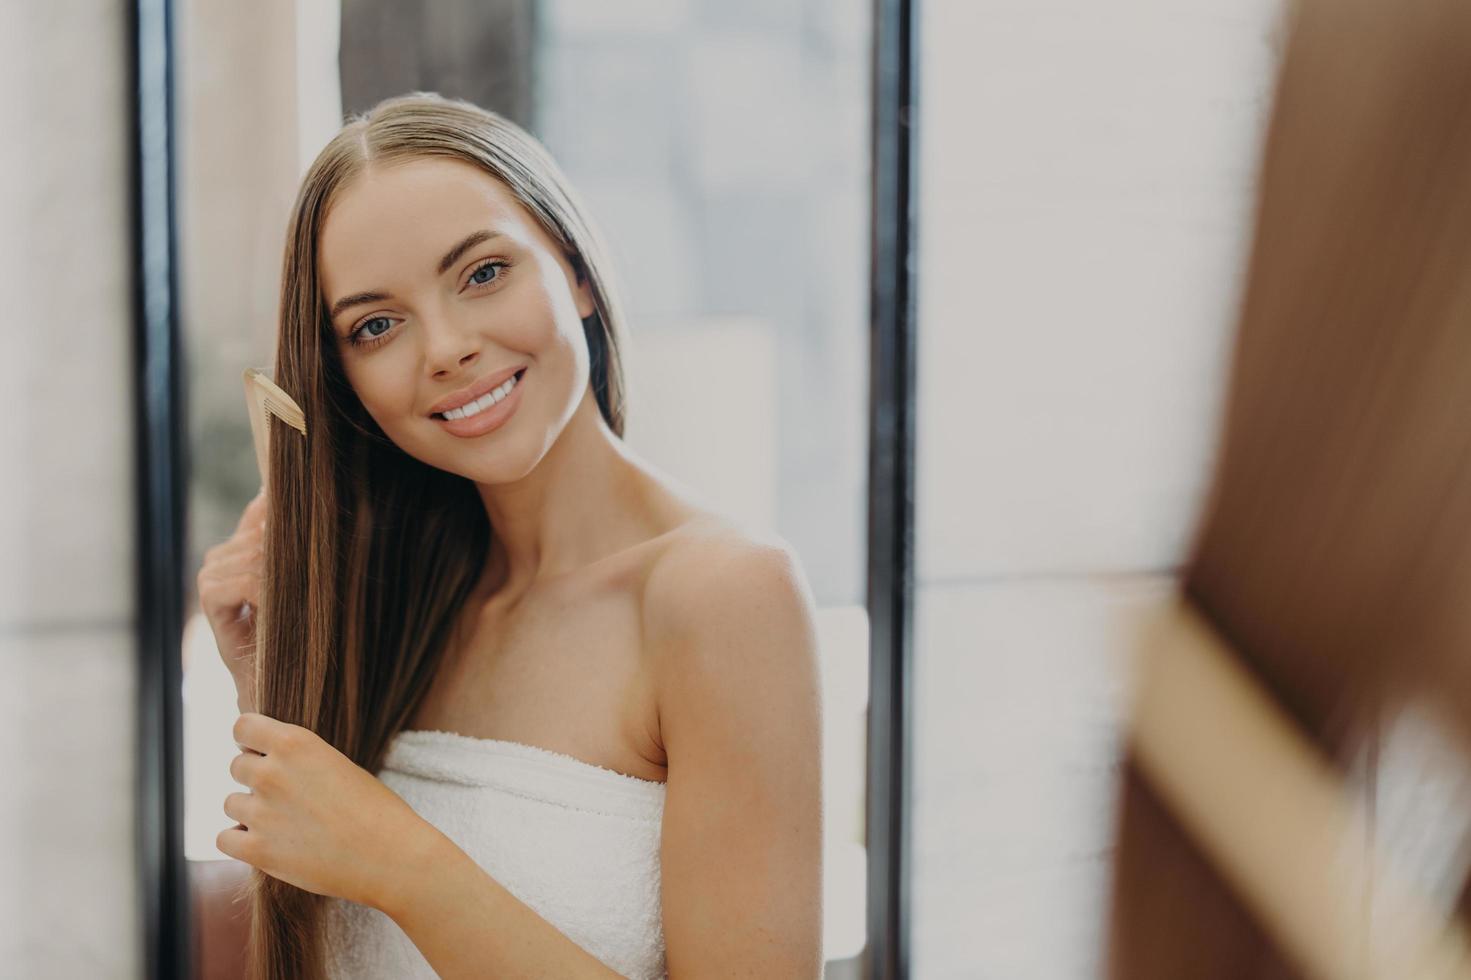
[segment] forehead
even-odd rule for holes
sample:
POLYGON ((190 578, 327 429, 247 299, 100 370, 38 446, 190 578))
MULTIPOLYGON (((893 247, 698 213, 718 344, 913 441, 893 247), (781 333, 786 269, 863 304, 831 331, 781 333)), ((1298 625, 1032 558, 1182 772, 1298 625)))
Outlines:
POLYGON ((337 191, 320 231, 318 247, 319 274, 325 286, 352 289, 357 285, 374 286, 374 275, 397 271, 417 277, 434 275, 434 265, 446 249, 474 230, 490 229, 526 243, 533 241, 547 242, 546 235, 501 181, 474 165, 454 159, 418 158, 392 164, 371 166, 337 191))

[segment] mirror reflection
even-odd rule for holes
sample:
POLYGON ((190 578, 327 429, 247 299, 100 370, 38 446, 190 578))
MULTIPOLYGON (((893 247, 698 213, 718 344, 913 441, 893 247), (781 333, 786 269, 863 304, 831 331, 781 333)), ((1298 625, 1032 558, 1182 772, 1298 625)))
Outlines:
POLYGON ((228 6, 180 0, 177 7, 181 287, 190 379, 189 618, 184 637, 185 846, 194 897, 196 972, 239 976, 248 955, 303 976, 316 956, 329 976, 434 976, 474 963, 660 977, 672 962, 746 965, 756 974, 854 976, 864 944, 864 757, 868 646, 864 575, 869 5, 818 0, 783 5, 361 2, 228 6), (272 415, 258 458, 241 373, 259 367, 305 415, 304 437, 272 415))

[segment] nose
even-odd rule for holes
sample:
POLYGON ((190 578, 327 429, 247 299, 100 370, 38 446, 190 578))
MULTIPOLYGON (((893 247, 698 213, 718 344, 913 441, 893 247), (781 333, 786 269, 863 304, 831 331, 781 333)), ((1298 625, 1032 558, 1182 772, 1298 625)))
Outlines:
POLYGON ((423 321, 426 366, 432 377, 441 378, 455 374, 478 358, 480 349, 480 339, 477 332, 465 325, 457 323, 453 317, 442 313, 423 321))

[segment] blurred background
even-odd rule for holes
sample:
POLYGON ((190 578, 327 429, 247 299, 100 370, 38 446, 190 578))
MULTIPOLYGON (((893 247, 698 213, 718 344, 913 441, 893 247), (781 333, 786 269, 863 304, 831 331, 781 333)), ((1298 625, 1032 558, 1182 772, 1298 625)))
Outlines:
MULTIPOLYGON (((1032 0, 925 0, 919 24, 918 385, 911 908, 915 977, 1077 978, 1098 970, 1118 730, 1118 624, 1167 592, 1204 492, 1282 11, 1280 0, 1032 0)), ((630 311, 630 444, 732 514, 778 531, 798 550, 819 602, 827 722, 826 943, 830 976, 856 976, 864 937, 864 783, 869 627, 865 608, 872 5, 866 0, 542 0, 267 0, 252 4, 175 2, 180 319, 188 362, 187 612, 202 551, 227 535, 258 484, 240 383, 243 366, 271 366, 283 233, 299 175, 346 114, 414 88, 467 98, 518 120, 547 143, 604 228, 630 311)), ((143 927, 136 820, 137 592, 128 5, 100 0, 5 1, 0 58, 0 232, 14 401, 0 428, 14 474, 0 491, 0 731, 8 745, 0 823, 0 962, 21 977, 141 976, 143 927)), ((235 696, 202 616, 190 618, 183 644, 185 853, 211 860, 229 780, 235 696)))

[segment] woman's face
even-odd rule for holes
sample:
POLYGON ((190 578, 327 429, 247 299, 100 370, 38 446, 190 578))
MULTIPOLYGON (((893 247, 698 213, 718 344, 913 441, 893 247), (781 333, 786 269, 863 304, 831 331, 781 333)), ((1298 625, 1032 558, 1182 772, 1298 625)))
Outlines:
POLYGON ((555 440, 588 390, 588 351, 581 320, 594 312, 593 294, 556 243, 499 180, 472 164, 440 158, 420 158, 369 169, 337 192, 320 233, 317 273, 347 377, 369 414, 398 447, 427 464, 488 484, 516 480, 531 470, 555 440))

